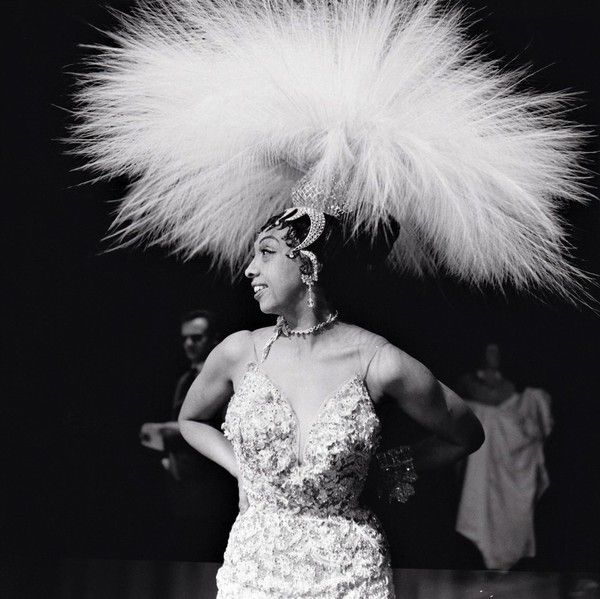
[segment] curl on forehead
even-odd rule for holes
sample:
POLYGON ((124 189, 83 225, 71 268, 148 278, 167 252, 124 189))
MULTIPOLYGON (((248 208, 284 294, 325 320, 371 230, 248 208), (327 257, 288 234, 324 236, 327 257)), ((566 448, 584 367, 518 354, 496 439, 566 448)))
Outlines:
POLYGON ((259 231, 259 235, 267 231, 274 230, 280 231, 291 227, 302 226, 306 227, 310 226, 310 220, 308 216, 304 215, 297 218, 292 218, 296 215, 296 210, 292 210, 290 211, 286 211, 275 215, 268 219, 262 226, 259 231))
POLYGON ((278 239, 284 242, 291 247, 298 245, 306 236, 310 228, 310 220, 307 214, 292 220, 288 219, 295 213, 280 213, 270 218, 260 229, 255 243, 257 243, 269 234, 278 239))

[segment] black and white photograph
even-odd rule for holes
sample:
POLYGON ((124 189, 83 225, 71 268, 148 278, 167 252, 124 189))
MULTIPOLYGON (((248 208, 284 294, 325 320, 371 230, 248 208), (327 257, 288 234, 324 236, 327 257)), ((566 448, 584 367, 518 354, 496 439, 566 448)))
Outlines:
POLYGON ((55 2, 4 0, 5 56, 4 235, 7 255, 2 413, 3 463, 0 597, 25 599, 600 599, 600 5, 590 0, 69 0, 55 2))

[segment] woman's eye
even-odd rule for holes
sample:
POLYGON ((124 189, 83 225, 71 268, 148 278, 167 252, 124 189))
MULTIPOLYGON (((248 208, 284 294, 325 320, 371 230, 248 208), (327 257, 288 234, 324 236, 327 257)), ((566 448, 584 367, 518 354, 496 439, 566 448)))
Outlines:
POLYGON ((271 250, 264 248, 263 248, 259 250, 259 253, 263 256, 266 254, 271 254, 275 253, 271 250))

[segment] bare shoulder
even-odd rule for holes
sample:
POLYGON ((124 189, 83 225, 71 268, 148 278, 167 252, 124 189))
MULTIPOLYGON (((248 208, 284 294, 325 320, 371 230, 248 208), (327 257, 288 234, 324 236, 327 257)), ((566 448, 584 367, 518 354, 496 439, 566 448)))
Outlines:
POLYGON ((273 333, 273 327, 264 327, 252 331, 248 330, 239 331, 231 335, 222 342, 224 358, 228 360, 228 369, 231 374, 231 380, 236 384, 242 377, 247 368, 249 363, 257 360, 257 357, 265 346, 273 333))
POLYGON ((389 341, 383 336, 353 324, 341 323, 343 330, 343 335, 346 343, 359 349, 369 360, 373 359, 373 364, 378 366, 378 370, 393 372, 395 376, 401 375, 423 366, 420 362, 398 347, 389 341))
POLYGON ((437 381, 429 369, 421 362, 403 350, 390 343, 386 343, 378 351, 374 359, 370 373, 373 383, 381 394, 397 394, 401 392, 407 395, 426 393, 437 385, 437 381))
POLYGON ((391 367, 394 371, 405 374, 411 370, 423 366, 421 362, 404 350, 389 342, 382 346, 379 352, 379 361, 382 366, 391 367))
POLYGON ((370 351, 374 351, 383 346, 389 343, 384 337, 359 326, 349 323, 341 322, 340 327, 347 343, 355 346, 368 354, 370 351))
POLYGON ((209 356, 205 367, 210 364, 223 369, 234 377, 241 364, 248 360, 249 356, 253 355, 253 344, 252 333, 248 330, 242 330, 231 334, 221 341, 213 350, 209 356))

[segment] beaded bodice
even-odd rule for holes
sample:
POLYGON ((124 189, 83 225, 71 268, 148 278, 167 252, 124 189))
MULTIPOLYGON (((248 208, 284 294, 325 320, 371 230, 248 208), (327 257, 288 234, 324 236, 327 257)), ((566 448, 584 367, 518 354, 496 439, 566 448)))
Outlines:
POLYGON ((258 508, 285 509, 295 513, 342 514, 358 507, 358 498, 364 486, 370 462, 379 442, 380 422, 375 412, 363 379, 359 373, 349 379, 324 400, 307 434, 303 449, 299 445, 300 425, 291 404, 257 363, 251 362, 240 385, 230 402, 223 427, 224 434, 232 443, 249 504, 258 508))

